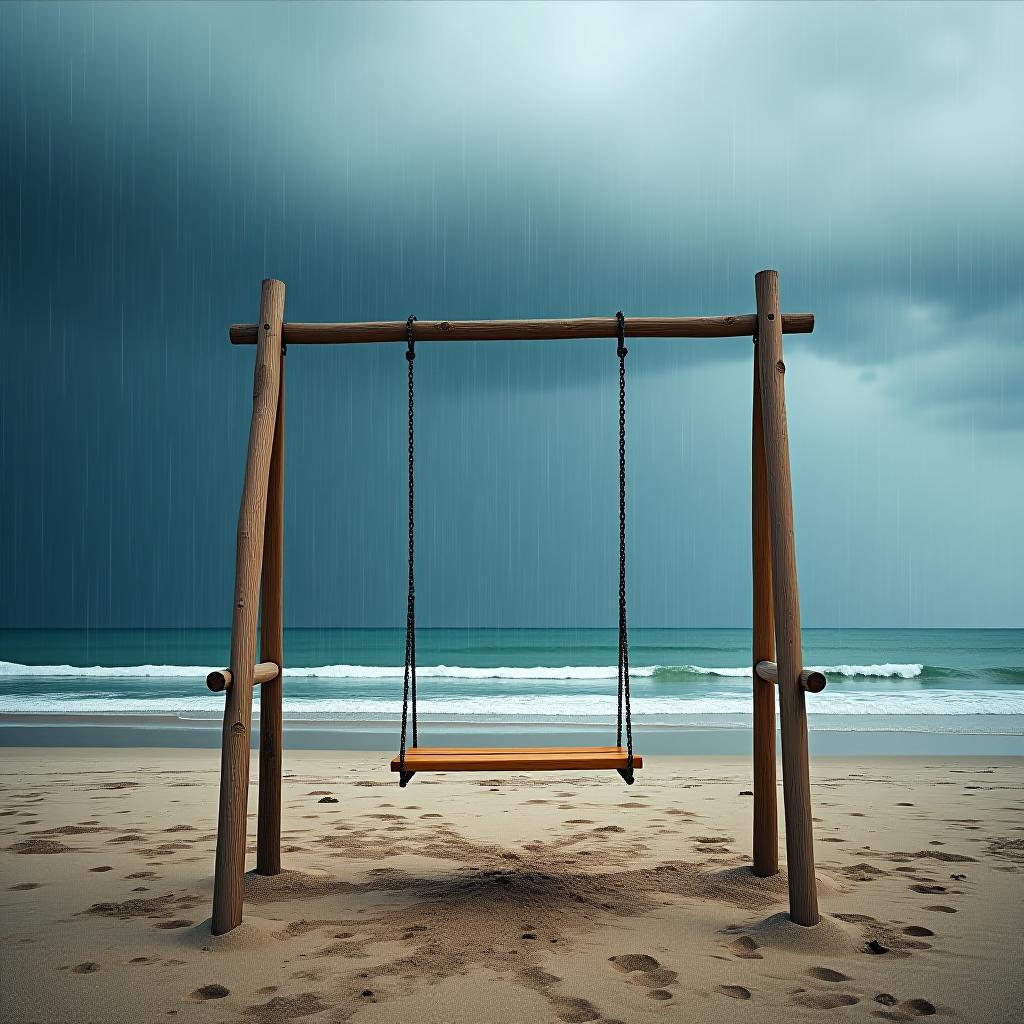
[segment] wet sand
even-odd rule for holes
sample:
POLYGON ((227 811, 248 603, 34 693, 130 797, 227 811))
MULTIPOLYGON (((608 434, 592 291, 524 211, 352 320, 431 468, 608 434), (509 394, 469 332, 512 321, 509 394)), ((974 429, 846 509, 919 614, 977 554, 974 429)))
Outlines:
MULTIPOLYGON (((1024 720, 1019 716, 998 716, 1003 732, 993 732, 992 716, 915 716, 915 729, 907 730, 905 716, 825 716, 812 714, 809 741, 812 756, 882 757, 898 755, 1024 757, 1024 720)), ((206 716, 86 714, 40 714, 0 713, 0 747, 99 747, 220 749, 223 709, 206 716)), ((422 714, 419 721, 429 723, 432 746, 492 746, 605 745, 610 741, 609 724, 554 723, 435 721, 422 714)), ((750 757, 752 732, 749 715, 706 715, 696 724, 653 724, 634 720, 633 733, 646 752, 659 755, 718 755, 750 757)), ((285 717, 285 746, 292 750, 380 752, 397 741, 398 721, 364 720, 303 721, 285 717)), ((252 746, 258 744, 258 728, 252 732, 252 746)))
POLYGON ((219 757, 209 750, 12 748, 5 750, 0 817, 0 934, 2 938, 2 1014, 4 1021, 420 1022, 749 1021, 913 1020, 927 1016, 985 1024, 1010 1024, 1020 1019, 1024 912, 1024 761, 1007 758, 815 758, 812 765, 822 924, 806 930, 787 922, 785 876, 757 880, 749 870, 750 767, 742 757, 652 757, 632 789, 610 776, 421 776, 399 791, 381 753, 289 751, 286 760, 283 875, 247 878, 246 922, 226 937, 208 933, 219 757))

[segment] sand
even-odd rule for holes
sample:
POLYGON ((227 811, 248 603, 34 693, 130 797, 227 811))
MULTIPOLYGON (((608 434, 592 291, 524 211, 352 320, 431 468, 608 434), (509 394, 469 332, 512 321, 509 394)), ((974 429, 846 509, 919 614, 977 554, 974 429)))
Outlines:
POLYGON ((421 776, 399 791, 381 754, 293 751, 286 757, 284 873, 272 879, 249 875, 244 926, 218 939, 209 934, 218 757, 212 750, 6 749, 0 820, 0 931, 3 953, 0 1020, 15 1022, 384 1022, 414 1020, 421 1024, 618 1021, 911 1021, 930 1016, 979 1024, 1008 1024, 1021 1020, 1024 907, 1024 760, 988 758, 816 759, 812 767, 822 924, 805 930, 787 920, 785 878, 756 879, 749 869, 750 767, 742 758, 655 757, 631 789, 614 776, 421 776))

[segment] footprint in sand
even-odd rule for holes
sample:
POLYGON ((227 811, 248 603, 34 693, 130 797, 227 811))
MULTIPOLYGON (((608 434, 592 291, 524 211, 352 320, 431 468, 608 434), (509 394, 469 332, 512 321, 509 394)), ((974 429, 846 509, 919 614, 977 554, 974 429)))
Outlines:
POLYGON ((923 926, 911 925, 903 928, 903 933, 910 936, 919 937, 927 937, 934 936, 935 933, 931 930, 923 926))
POLYGON ((667 991, 667 987, 675 983, 678 978, 677 972, 665 967, 655 958, 646 954, 626 954, 609 958, 609 962, 618 970, 629 975, 628 979, 629 983, 647 989, 647 996, 656 1000, 666 1000, 672 998, 672 993, 667 991))
POLYGON ((230 990, 221 984, 213 983, 198 988, 191 993, 190 998, 196 1001, 204 1001, 224 998, 230 994, 230 990))
POLYGON ((893 1009, 907 1016, 928 1016, 936 1014, 936 1007, 930 1001, 920 998, 914 998, 898 1003, 893 1009))
POLYGON ((806 973, 810 976, 821 981, 836 983, 851 980, 848 976, 839 971, 823 967, 810 967, 806 973))
POLYGON ((75 852, 75 849, 55 840, 29 839, 12 844, 8 849, 17 854, 25 854, 48 855, 75 852))
POLYGON ((90 872, 106 872, 112 870, 112 866, 106 865, 103 865, 95 867, 89 869, 90 872))
POLYGON ((844 1006, 856 1005, 859 1001, 859 997, 845 993, 824 993, 800 992, 793 995, 793 1002, 810 1009, 820 1009, 829 1010, 844 1006))
POLYGON ((745 935, 741 935, 728 944, 728 948, 732 954, 738 958, 751 959, 763 959, 762 954, 758 952, 759 945, 752 937, 745 935))
POLYGON ((637 971, 647 972, 657 970, 661 966, 658 960, 648 954, 626 954, 612 957, 608 959, 616 968, 625 973, 631 973, 637 971))
POLYGON ((742 986, 734 985, 720 985, 716 987, 716 991, 721 994, 734 999, 743 1000, 749 1000, 752 996, 750 990, 742 986))
POLYGON ((321 1013, 331 1008, 329 1004, 325 1003, 319 994, 314 992, 304 992, 293 996, 274 996, 265 1003, 246 1007, 244 1012, 251 1020, 260 1024, 276 1024, 280 1022, 321 1013))
POLYGON ((585 999, 576 997, 552 997, 551 1002, 557 1018, 567 1024, 583 1024, 600 1019, 603 1015, 592 1003, 585 999))
POLYGON ((946 887, 939 885, 916 884, 909 887, 912 891, 924 894, 942 894, 948 891, 946 887))
POLYGON ((153 927, 160 929, 168 930, 184 928, 193 926, 195 922, 183 919, 171 919, 173 920, 163 921, 158 923, 153 927))
POLYGON ((42 883, 27 882, 25 883, 19 883, 8 887, 8 891, 29 891, 41 887, 42 883))
POLYGON ((958 912, 956 908, 951 907, 944 905, 932 905, 922 908, 928 911, 944 913, 949 914, 953 914, 958 912))
POLYGON ((85 974, 94 973, 100 970, 100 965, 95 962, 84 962, 71 967, 72 973, 81 974, 85 974))

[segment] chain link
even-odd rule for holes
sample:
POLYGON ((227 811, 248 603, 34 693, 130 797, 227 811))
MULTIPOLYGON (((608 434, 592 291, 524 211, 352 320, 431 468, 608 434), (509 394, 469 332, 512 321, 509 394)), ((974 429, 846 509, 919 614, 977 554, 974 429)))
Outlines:
POLYGON ((414 370, 415 350, 413 332, 413 324, 417 318, 411 314, 407 319, 406 326, 408 389, 408 586, 403 699, 400 750, 400 777, 405 778, 406 768, 407 726, 411 692, 413 748, 418 745, 416 685, 415 586, 414 564, 415 548, 414 485, 415 440, 414 429, 414 370))
POLYGON ((625 358, 628 353, 625 343, 625 322, 623 313, 619 311, 616 315, 618 330, 617 354, 619 359, 619 585, 618 589, 619 619, 617 746, 622 746, 623 712, 625 712, 625 728, 627 744, 627 772, 631 780, 633 769, 633 747, 632 738, 626 593, 626 385, 625 358))

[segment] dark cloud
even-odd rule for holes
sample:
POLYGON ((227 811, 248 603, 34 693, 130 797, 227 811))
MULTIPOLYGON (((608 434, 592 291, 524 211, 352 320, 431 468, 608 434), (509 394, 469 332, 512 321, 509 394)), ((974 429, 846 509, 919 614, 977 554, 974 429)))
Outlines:
MULTIPOLYGON (((292 320, 547 316, 745 312, 753 309, 753 272, 779 267, 784 308, 816 312, 816 334, 787 339, 787 350, 820 380, 858 381, 883 416, 916 415, 921 453, 959 430, 1017 430, 1024 419, 1021 336, 1024 301, 1024 137, 1018 130, 1020 5, 622 5, 0 4, 0 303, 5 361, 0 468, 10 500, 0 511, 0 569, 10 580, 0 622, 222 621, 248 405, 251 352, 226 345, 228 322, 253 319, 259 278, 283 277, 292 320)), ((436 569, 424 568, 438 620, 603 621, 602 567, 614 554, 602 515, 610 486, 614 367, 608 344, 435 347, 421 365, 425 463, 424 501, 438 516, 436 569), (537 600, 549 572, 574 582, 537 600)), ((298 351, 289 366, 292 560, 296 621, 400 621, 391 583, 400 575, 402 362, 399 351, 298 351)), ((708 596, 677 587, 668 565, 691 578, 743 578, 746 555, 727 536, 745 536, 743 439, 749 399, 749 342, 640 342, 633 346, 638 484, 660 495, 657 511, 638 512, 638 570, 649 584, 639 606, 649 621, 744 621, 747 598, 729 585, 708 596), (664 517, 677 509, 691 531, 666 539, 664 517)))

